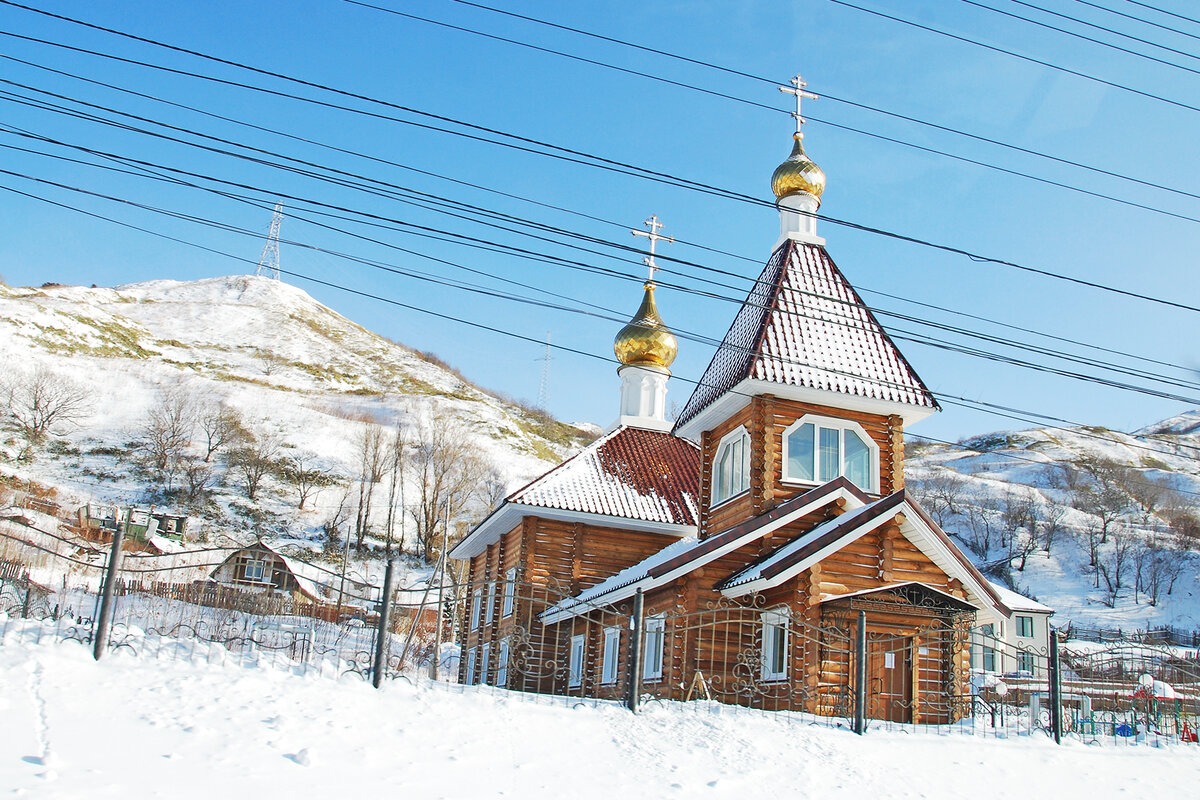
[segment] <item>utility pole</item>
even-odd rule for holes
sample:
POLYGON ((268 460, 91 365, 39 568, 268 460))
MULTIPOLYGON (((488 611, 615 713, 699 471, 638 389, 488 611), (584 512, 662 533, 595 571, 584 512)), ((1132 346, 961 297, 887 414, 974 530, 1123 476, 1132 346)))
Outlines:
POLYGON ((441 552, 439 556, 440 574, 438 585, 438 595, 435 649, 431 674, 434 681, 439 679, 438 673, 439 669, 444 617, 444 594, 446 575, 446 553, 448 542, 448 533, 450 522, 450 504, 448 499, 446 503, 441 552))

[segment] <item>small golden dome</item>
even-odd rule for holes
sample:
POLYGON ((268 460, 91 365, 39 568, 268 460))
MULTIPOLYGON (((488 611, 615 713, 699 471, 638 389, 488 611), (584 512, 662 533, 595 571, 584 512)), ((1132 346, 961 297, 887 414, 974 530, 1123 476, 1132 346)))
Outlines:
POLYGON ((788 158, 776 168, 771 178, 772 188, 777 200, 789 195, 801 192, 808 193, 817 199, 819 205, 820 199, 826 185, 826 176, 822 169, 806 155, 802 142, 802 134, 795 134, 793 150, 788 158))
POLYGON ((674 360, 678 351, 677 338, 665 324, 657 311, 654 295, 655 283, 648 282, 644 285, 645 293, 642 303, 630 322, 623 327, 614 340, 614 352, 621 365, 651 366, 667 369, 674 360))

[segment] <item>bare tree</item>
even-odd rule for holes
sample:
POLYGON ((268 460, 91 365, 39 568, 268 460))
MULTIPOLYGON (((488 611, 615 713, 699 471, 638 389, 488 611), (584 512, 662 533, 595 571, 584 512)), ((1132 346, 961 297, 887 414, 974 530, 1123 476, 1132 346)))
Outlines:
POLYGON ((930 477, 910 483, 918 501, 934 518, 941 528, 949 522, 951 517, 961 513, 961 503, 966 487, 965 480, 950 470, 940 470, 930 477))
POLYGON ((1123 580, 1131 560, 1137 540, 1135 535, 1127 526, 1119 525, 1113 527, 1110 531, 1111 546, 1106 558, 1098 559, 1097 564, 1098 573, 1103 577, 1105 584, 1104 602, 1110 608, 1114 606, 1123 584, 1123 580))
POLYGON ((281 445, 280 437, 272 431, 251 432, 249 438, 239 446, 229 451, 227 455, 228 466, 241 478, 248 500, 255 500, 264 478, 277 468, 276 458, 281 445))
POLYGON ((1002 522, 999 501, 995 496, 985 492, 979 495, 974 504, 962 506, 967 525, 968 537, 966 543, 971 550, 982 558, 987 558, 1002 522))
POLYGON ((210 488, 215 480, 215 475, 212 465, 194 456, 185 456, 182 463, 182 468, 184 487, 188 503, 194 507, 203 506, 210 496, 210 488))
POLYGON ((1055 502, 1049 502, 1042 506, 1038 517, 1040 522, 1041 532, 1041 543, 1049 559, 1053 544, 1064 528, 1063 522, 1068 508, 1055 502))
POLYGON ((409 512, 415 523, 416 533, 425 561, 431 564, 440 554, 442 526, 465 512, 474 499, 487 464, 479 454, 460 425, 448 417, 436 417, 420 426, 412 446, 411 461, 416 477, 416 502, 409 505, 409 512))
POLYGON ((357 551, 361 552, 370 527, 375 487, 382 479, 386 469, 387 444, 384 429, 374 422, 366 421, 360 430, 356 442, 356 449, 358 464, 358 503, 354 531, 357 551))
POLYGON ((139 432, 140 448, 143 460, 147 467, 169 492, 172 488, 175 476, 183 469, 186 450, 191 442, 195 427, 195 410, 191 397, 180 384, 161 388, 139 432))
POLYGON ((241 416, 236 410, 225 405, 214 399, 210 399, 200 407, 197 416, 200 427, 205 437, 205 449, 204 462, 208 463, 221 448, 236 445, 246 437, 247 431, 241 416))
POLYGON ((10 423, 33 444, 40 443, 55 428, 64 428, 76 425, 89 416, 93 406, 89 391, 79 384, 44 367, 39 367, 30 373, 18 374, 0 382, 0 396, 6 403, 5 411, 10 423))
POLYGON ((1129 513, 1131 500, 1128 490, 1129 469, 1109 459, 1099 457, 1085 456, 1077 459, 1074 463, 1090 477, 1090 481, 1080 482, 1073 492, 1073 502, 1076 508, 1099 519, 1100 544, 1106 544, 1113 524, 1129 513))
POLYGON ((402 553, 405 547, 404 504, 404 470, 407 458, 408 442, 408 434, 402 420, 397 420, 389 444, 386 467, 389 475, 389 491, 386 523, 385 554, 387 560, 391 558, 395 524, 398 518, 400 524, 400 537, 397 545, 398 551, 402 553), (398 498, 400 507, 396 508, 398 498))
POLYGON ((292 456, 288 456, 280 460, 280 477, 295 489, 298 497, 298 509, 303 511, 308 498, 320 490, 337 482, 335 475, 327 469, 321 466, 316 457, 310 454, 304 453, 292 456))

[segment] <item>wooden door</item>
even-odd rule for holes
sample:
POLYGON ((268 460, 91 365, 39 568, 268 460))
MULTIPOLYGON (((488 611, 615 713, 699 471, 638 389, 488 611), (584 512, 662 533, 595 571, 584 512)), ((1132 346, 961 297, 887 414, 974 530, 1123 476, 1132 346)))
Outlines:
POLYGON ((867 657, 867 715, 871 718, 899 722, 912 722, 913 673, 912 664, 912 637, 886 636, 868 640, 867 657))

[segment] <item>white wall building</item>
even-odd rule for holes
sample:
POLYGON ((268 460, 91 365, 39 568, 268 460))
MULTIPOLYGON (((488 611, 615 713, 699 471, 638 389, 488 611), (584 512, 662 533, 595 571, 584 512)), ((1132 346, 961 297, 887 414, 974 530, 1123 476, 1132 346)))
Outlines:
POLYGON ((1021 595, 1000 584, 992 582, 992 586, 1003 602, 1013 612, 1004 623, 982 624, 971 630, 971 662, 973 670, 1004 675, 1013 673, 1043 677, 1048 669, 1050 617, 1055 613, 1053 609, 1021 595))

